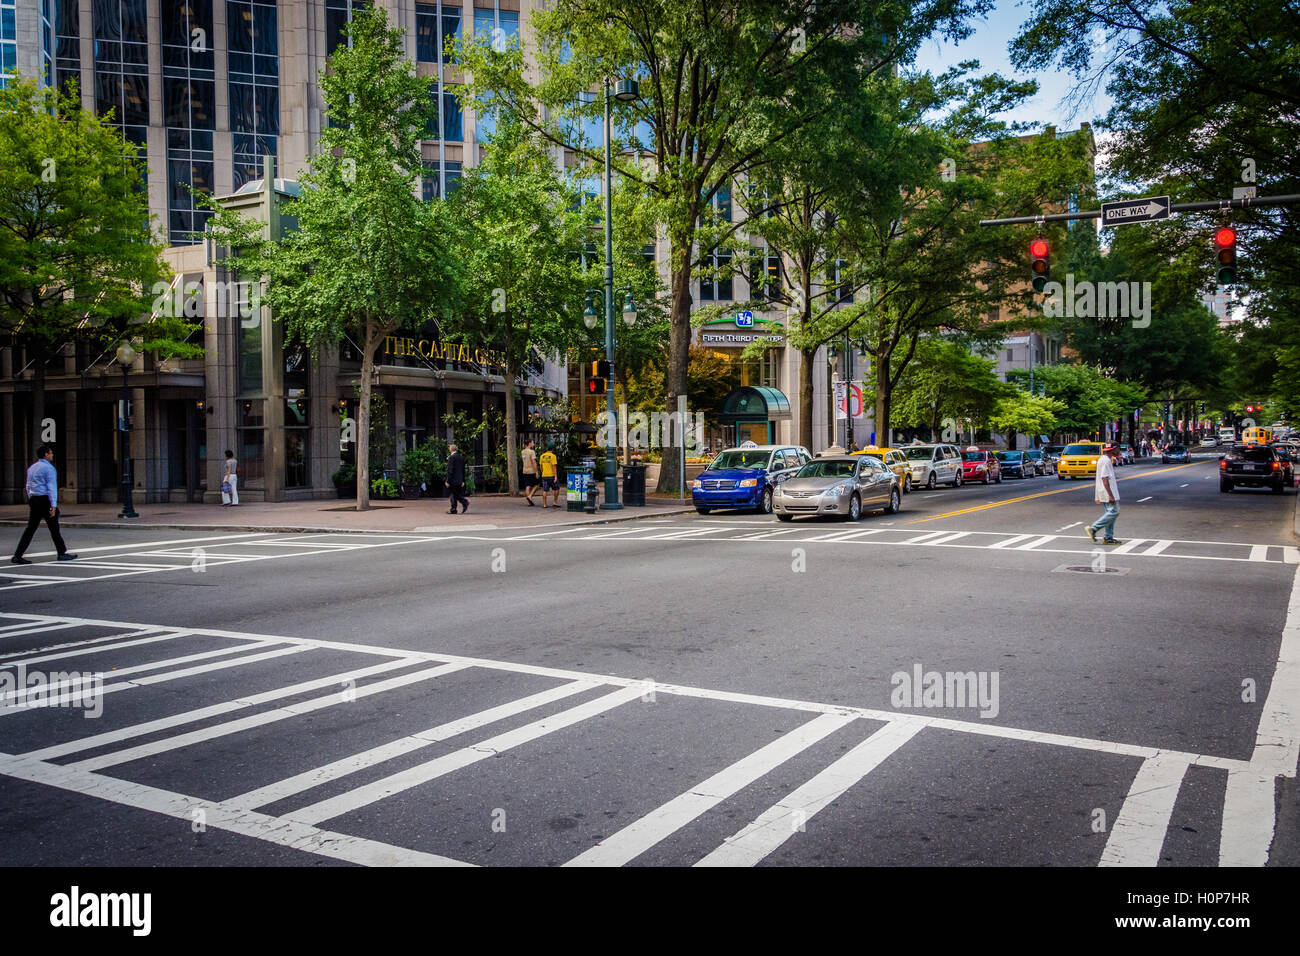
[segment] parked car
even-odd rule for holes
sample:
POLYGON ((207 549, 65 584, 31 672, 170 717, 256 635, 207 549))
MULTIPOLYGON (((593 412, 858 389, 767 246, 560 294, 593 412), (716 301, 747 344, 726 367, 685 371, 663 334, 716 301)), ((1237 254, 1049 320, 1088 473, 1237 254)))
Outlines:
POLYGON ((1230 493, 1238 486, 1253 487, 1268 487, 1276 494, 1282 494, 1287 483, 1283 462, 1279 458, 1275 448, 1265 445, 1237 445, 1233 446, 1219 461, 1221 492, 1230 493))
POLYGON ((1162 455, 1162 463, 1187 463, 1191 460, 1189 451, 1184 445, 1178 444, 1167 446, 1162 455))
POLYGON ((830 515, 857 521, 864 512, 880 509, 891 515, 901 510, 901 486, 898 476, 879 459, 868 455, 821 456, 806 464, 794 475, 777 486, 774 491, 773 510, 779 520, 788 522, 797 516, 830 515))
POLYGON ((732 448, 720 452, 703 472, 691 482, 692 501, 698 513, 707 514, 718 508, 757 510, 762 513, 772 513, 774 488, 813 459, 807 449, 800 446, 765 445, 748 448, 732 448))
POLYGON ((986 485, 991 482, 1000 483, 1002 479, 1001 467, 996 452, 970 447, 961 453, 963 482, 980 482, 986 485))
POLYGON ((1288 443, 1274 443, 1273 447, 1283 467, 1284 483, 1288 486, 1294 485, 1294 471, 1296 463, 1300 458, 1293 446, 1288 443))
POLYGON ((914 486, 919 484, 931 490, 941 483, 951 484, 954 488, 960 487, 962 480, 961 456, 955 446, 944 444, 922 444, 905 446, 902 450, 907 458, 914 486))
POLYGON ((1033 460, 1026 457, 1024 451, 1002 451, 996 453, 999 461, 1002 474, 1008 477, 1027 478, 1036 476, 1037 472, 1033 460))
POLYGON ((902 483, 903 494, 909 493, 912 489, 912 476, 908 461, 905 455, 901 450, 893 448, 882 448, 874 446, 868 446, 867 448, 851 454, 862 456, 869 456, 880 460, 897 475, 902 483))
POLYGON ((1200 440, 1200 447, 1217 447, 1221 442, 1216 437, 1207 435, 1200 440))
POLYGON ((1059 462, 1062 452, 1066 445, 1045 445, 1042 449, 1046 461, 1051 465, 1054 471, 1059 462))
POLYGON ((1079 442, 1066 446, 1063 450, 1057 466, 1057 475, 1059 480, 1073 479, 1077 477, 1096 477, 1097 462, 1102 453, 1103 443, 1097 442, 1079 442))
POLYGON ((1024 453, 1027 458, 1033 461, 1037 475, 1045 475, 1050 474, 1052 468, 1051 464, 1047 461, 1045 453, 1042 449, 1027 449, 1024 453))

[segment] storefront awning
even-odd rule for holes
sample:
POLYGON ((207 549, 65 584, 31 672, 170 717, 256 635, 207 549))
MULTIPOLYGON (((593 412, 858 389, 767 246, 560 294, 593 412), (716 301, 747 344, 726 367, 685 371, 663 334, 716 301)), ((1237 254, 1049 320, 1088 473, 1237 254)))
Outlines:
POLYGON ((742 386, 730 392, 723 401, 718 417, 722 420, 748 419, 753 420, 783 420, 791 418, 790 401, 779 389, 768 387, 742 386))

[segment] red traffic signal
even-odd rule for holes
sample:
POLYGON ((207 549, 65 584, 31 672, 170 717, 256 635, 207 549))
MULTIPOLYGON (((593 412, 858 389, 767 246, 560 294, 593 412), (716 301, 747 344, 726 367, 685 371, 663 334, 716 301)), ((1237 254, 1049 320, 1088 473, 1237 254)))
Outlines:
POLYGON ((1218 229, 1214 235, 1216 275, 1218 284, 1222 285, 1234 283, 1236 276, 1236 246, 1237 236, 1234 229, 1225 226, 1218 229))
POLYGON ((1250 405, 1247 405, 1245 409, 1247 413, 1251 413, 1255 411, 1254 406, 1250 405))
POLYGON ((1229 227, 1222 227, 1215 233, 1215 243, 1221 248, 1229 247, 1234 245, 1236 241, 1236 234, 1234 230, 1229 227))
POLYGON ((1030 243, 1031 263, 1031 276, 1033 291, 1038 292, 1043 292, 1050 275, 1050 264, 1049 259, 1050 247, 1048 242, 1042 238, 1038 238, 1030 243))
POLYGON ((590 378, 587 382, 587 390, 589 394, 596 395, 604 395, 607 391, 607 386, 605 378, 590 378))

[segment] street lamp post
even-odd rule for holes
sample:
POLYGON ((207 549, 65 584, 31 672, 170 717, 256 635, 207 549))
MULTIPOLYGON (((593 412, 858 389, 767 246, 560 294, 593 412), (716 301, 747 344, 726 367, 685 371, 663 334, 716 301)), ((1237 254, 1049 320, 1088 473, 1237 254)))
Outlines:
MULTIPOLYGON (((636 80, 620 80, 612 91, 610 80, 607 76, 604 81, 604 217, 605 249, 604 294, 605 339, 606 360, 613 372, 615 347, 613 300, 614 296, 612 250, 612 162, 611 95, 622 102, 630 102, 639 98, 639 86, 636 80)), ((615 421, 615 397, 613 388, 607 388, 607 428, 605 474, 605 495, 601 510, 618 510, 623 507, 618 492, 616 449, 617 437, 616 430, 608 426, 615 421)), ((625 320, 631 303, 630 292, 624 311, 625 320)))
POLYGON ((122 388, 121 411, 119 423, 121 475, 121 509, 118 518, 139 518, 133 507, 132 480, 132 464, 130 456, 130 394, 128 380, 129 372, 136 358, 136 353, 129 342, 123 342, 118 348, 116 354, 117 361, 122 370, 122 388))

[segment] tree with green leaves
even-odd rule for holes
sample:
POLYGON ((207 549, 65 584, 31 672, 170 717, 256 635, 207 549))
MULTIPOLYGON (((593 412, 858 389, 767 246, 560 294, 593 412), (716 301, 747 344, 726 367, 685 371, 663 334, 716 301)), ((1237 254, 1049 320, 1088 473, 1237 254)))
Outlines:
MULTIPOLYGON (((615 107, 620 148, 633 140, 641 123, 650 162, 619 158, 618 173, 646 185, 670 244, 671 301, 665 404, 670 409, 685 392, 691 334, 692 278, 713 250, 696 242, 702 214, 720 192, 745 179, 766 161, 769 148, 839 107, 842 91, 910 59, 922 39, 939 28, 951 36, 966 35, 965 19, 992 6, 987 0, 850 0, 834 4, 770 0, 695 0, 673 3, 650 0, 560 0, 551 9, 537 12, 531 19, 538 39, 537 74, 525 73, 521 51, 481 52, 466 61, 476 89, 488 92, 552 142, 596 161, 596 146, 584 140, 581 121, 600 115, 603 105, 599 91, 607 78, 638 77, 642 99, 615 107)), ((675 449, 668 449, 659 491, 676 490, 675 449)))
POLYGON ((914 357, 896 385, 892 412, 893 420, 903 426, 927 426, 936 440, 945 419, 961 422, 968 418, 978 427, 987 422, 1001 401, 1017 393, 1015 389, 1001 380, 994 371, 994 362, 971 353, 969 342, 961 339, 928 336, 918 341, 914 357))
MULTIPOLYGON (((454 248, 455 220, 446 202, 424 203, 416 195, 417 178, 422 171, 419 141, 436 118, 430 79, 417 76, 413 64, 403 56, 403 33, 389 29, 384 11, 369 7, 358 12, 348 29, 352 45, 339 45, 319 83, 333 124, 323 131, 310 171, 302 177, 302 195, 287 202, 286 213, 297 219, 298 229, 278 243, 263 236, 261 225, 219 208, 211 223, 216 241, 232 250, 227 264, 241 275, 264 278, 262 301, 285 326, 286 337, 316 348, 335 348, 346 336, 354 339, 362 355, 357 435, 357 474, 369 475, 370 397, 375 376, 375 355, 387 335, 441 320, 440 338, 456 332, 447 319, 458 301, 461 278, 457 263, 445 250, 454 248)), ((357 510, 369 508, 369 481, 357 482, 357 510)))
MULTIPOLYGON (((1034 372, 1036 385, 1041 383, 1045 397, 1059 401, 1064 406, 1057 414, 1056 429, 1062 433, 1072 435, 1091 435, 1099 430, 1106 422, 1131 416, 1133 411, 1145 402, 1145 392, 1140 386, 1110 378, 1094 367, 1080 363, 1037 367, 1034 372)), ((1008 380, 1016 386, 1027 387, 1028 369, 1015 369, 1008 372, 1008 380)))
POLYGON ((1050 434, 1057 425, 1059 415, 1065 408, 1064 402, 1054 398, 1015 391, 1011 394, 998 402, 989 418, 989 423, 994 429, 1008 433, 1008 448, 1016 448, 1015 435, 1022 433, 1031 435, 1050 434))
POLYGON ((134 145, 125 141, 113 124, 113 114, 100 117, 82 109, 76 88, 64 93, 15 76, 0 94, 0 339, 20 347, 31 370, 31 434, 36 434, 45 416, 46 366, 74 341, 86 341, 98 352, 126 339, 135 340, 137 350, 169 357, 201 356, 202 346, 187 341, 198 325, 168 314, 151 315, 151 305, 169 274, 161 258, 162 246, 152 235, 143 167, 134 145))

